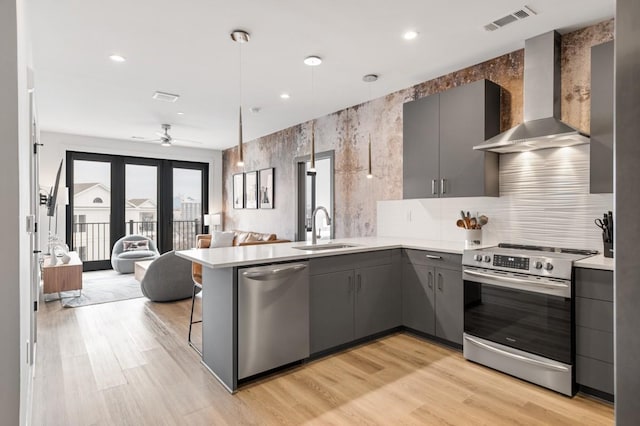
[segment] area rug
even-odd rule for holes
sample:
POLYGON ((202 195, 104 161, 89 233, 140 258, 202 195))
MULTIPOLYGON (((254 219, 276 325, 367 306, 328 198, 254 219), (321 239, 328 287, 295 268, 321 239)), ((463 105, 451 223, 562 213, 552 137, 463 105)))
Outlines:
POLYGON ((133 274, 121 274, 112 270, 103 271, 83 272, 83 292, 75 291, 60 292, 60 298, 57 293, 45 295, 45 301, 49 302, 60 299, 63 306, 67 308, 71 308, 111 302, 143 297, 140 287, 140 283, 135 279, 133 274))

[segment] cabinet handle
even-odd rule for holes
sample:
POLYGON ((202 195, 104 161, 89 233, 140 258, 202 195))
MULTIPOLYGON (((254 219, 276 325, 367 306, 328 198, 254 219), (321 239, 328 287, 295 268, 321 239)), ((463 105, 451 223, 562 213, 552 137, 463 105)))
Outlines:
POLYGON ((361 276, 362 275, 358 274, 358 278, 357 291, 359 292, 361 290, 362 286, 362 281, 361 276))
POLYGON ((438 290, 443 291, 443 277, 441 273, 438 273, 438 290))
POLYGON ((437 181, 438 180, 434 179, 432 181, 432 193, 433 195, 437 195, 437 191, 436 184, 437 186, 437 181))
POLYGON ((445 194, 446 193, 446 189, 445 182, 446 184, 446 179, 442 179, 440 180, 441 188, 441 194, 445 194))
POLYGON ((437 260, 441 260, 443 258, 440 256, 427 254, 426 257, 426 258, 431 259, 437 260))
POLYGON ((353 289, 352 276, 349 276, 348 279, 348 294, 352 294, 351 293, 353 289))
POLYGON ((433 289, 433 277, 432 272, 428 272, 428 288, 433 289))

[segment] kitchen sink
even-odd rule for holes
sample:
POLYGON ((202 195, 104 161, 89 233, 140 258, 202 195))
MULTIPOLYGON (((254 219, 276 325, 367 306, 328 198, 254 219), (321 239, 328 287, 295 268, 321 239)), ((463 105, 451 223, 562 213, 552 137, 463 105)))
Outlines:
POLYGON ((311 251, 315 251, 328 250, 348 248, 352 247, 356 247, 356 245, 345 244, 337 243, 330 244, 323 244, 309 245, 295 246, 291 248, 300 250, 311 251))

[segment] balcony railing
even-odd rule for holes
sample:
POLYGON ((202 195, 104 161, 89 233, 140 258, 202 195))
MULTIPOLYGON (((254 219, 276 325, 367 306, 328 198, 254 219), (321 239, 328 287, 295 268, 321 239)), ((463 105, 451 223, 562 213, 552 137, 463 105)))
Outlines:
MULTIPOLYGON (((92 261, 109 260, 111 256, 110 231, 110 223, 106 222, 90 222, 85 223, 72 223, 72 244, 73 250, 77 251, 80 258, 84 261, 92 261)), ((173 228, 173 250, 182 250, 195 247, 195 235, 202 232, 201 220, 196 219, 194 220, 176 220, 172 222, 173 228)), ((126 221, 126 235, 131 235, 133 234, 145 236, 157 243, 157 221, 126 221)))

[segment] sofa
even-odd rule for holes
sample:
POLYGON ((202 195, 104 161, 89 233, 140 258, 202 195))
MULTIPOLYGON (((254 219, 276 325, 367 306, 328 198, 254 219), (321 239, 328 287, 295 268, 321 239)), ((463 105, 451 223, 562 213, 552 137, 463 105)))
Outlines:
POLYGON ((160 255, 154 241, 145 236, 133 234, 120 238, 114 245, 112 250, 111 261, 113 269, 122 274, 130 273, 134 273, 134 264, 138 261, 153 260, 159 257, 160 255))
MULTIPOLYGON (((266 233, 261 233, 249 231, 233 230, 233 235, 232 246, 243 246, 267 244, 291 242, 290 240, 277 238, 276 234, 266 233)), ((211 246, 212 234, 198 234, 196 237, 196 248, 208 248, 211 246)), ((202 265, 197 263, 192 263, 192 273, 193 281, 198 284, 202 285, 202 265)))

